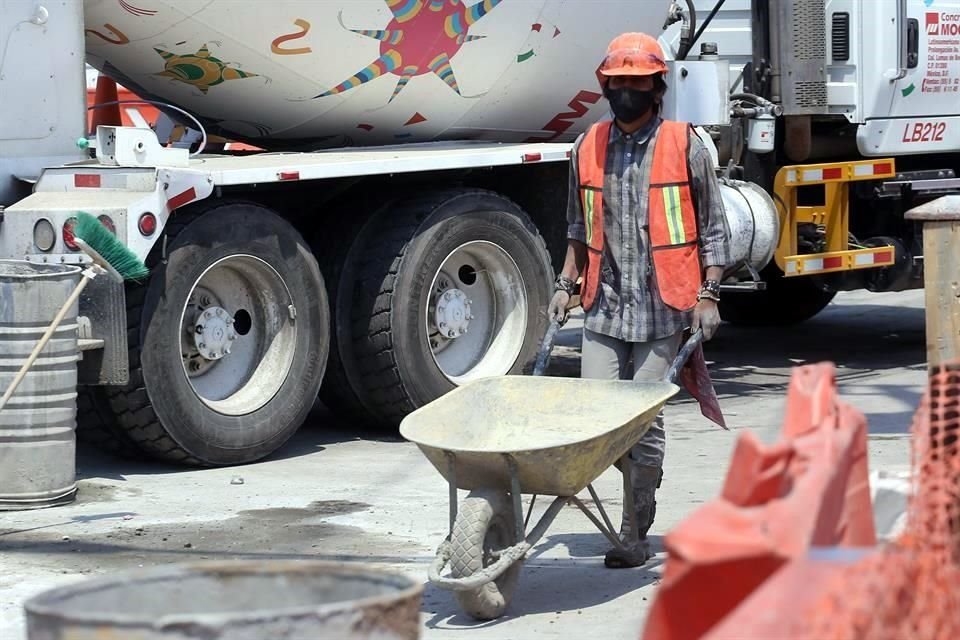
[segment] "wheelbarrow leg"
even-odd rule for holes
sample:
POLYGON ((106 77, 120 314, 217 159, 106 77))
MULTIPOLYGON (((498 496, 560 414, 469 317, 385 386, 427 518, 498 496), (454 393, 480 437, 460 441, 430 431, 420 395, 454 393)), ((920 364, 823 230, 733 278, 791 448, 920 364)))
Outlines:
POLYGON ((598 511, 603 519, 606 529, 617 536, 617 532, 614 528, 592 484, 588 484, 587 488, 598 511))
POLYGON ((581 510, 609 541, 616 547, 622 549, 623 546, 615 532, 606 528, 603 522, 594 515, 590 510, 578 497, 575 496, 570 498, 570 501, 581 510))
POLYGON ((516 461, 509 455, 504 453, 510 473, 511 489, 511 494, 514 513, 515 531, 515 543, 523 541, 525 536, 525 522, 521 498, 521 490, 517 465, 516 461))
POLYGON ((449 531, 452 536, 458 510, 458 496, 456 478, 456 474, 455 455, 449 451, 445 452, 448 466, 449 504, 449 531))

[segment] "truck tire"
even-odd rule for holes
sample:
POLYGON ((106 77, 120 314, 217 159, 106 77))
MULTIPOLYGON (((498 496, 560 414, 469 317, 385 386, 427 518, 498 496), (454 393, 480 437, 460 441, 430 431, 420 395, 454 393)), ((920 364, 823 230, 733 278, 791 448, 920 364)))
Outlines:
MULTIPOLYGON (((450 564, 451 576, 455 578, 469 577, 494 563, 497 553, 512 545, 515 537, 514 518, 510 497, 505 493, 493 490, 473 490, 460 504, 451 535, 451 549, 450 564)), ((501 616, 510 602, 522 568, 522 561, 518 561, 505 571, 499 578, 476 589, 454 592, 459 605, 470 616, 479 620, 491 620, 501 616)))
POLYGON ((118 457, 128 459, 141 459, 145 457, 142 451, 124 430, 118 426, 115 416, 109 406, 102 388, 81 386, 77 389, 77 437, 78 441, 88 444, 100 451, 118 457))
POLYGON ((732 293, 726 292, 722 295, 719 309, 722 319, 733 324, 745 326, 787 326, 808 320, 824 309, 835 298, 836 292, 823 290, 816 282, 807 277, 787 278, 777 268, 769 268, 762 274, 767 284, 767 290, 748 293, 732 293))
POLYGON ((104 388, 119 427, 147 454, 166 461, 207 466, 239 464, 257 460, 276 450, 299 428, 313 405, 323 376, 329 345, 329 311, 323 280, 313 254, 296 230, 274 212, 257 204, 222 201, 175 214, 148 262, 152 272, 147 286, 130 286, 127 292, 130 383, 126 388, 104 388), (158 255, 165 244, 166 256, 158 255))
POLYGON ((370 226, 364 226, 371 216, 352 211, 342 211, 329 216, 330 224, 316 234, 312 242, 327 288, 331 311, 331 341, 327 367, 321 387, 319 397, 322 403, 338 417, 354 426, 376 425, 377 419, 361 402, 350 380, 356 378, 355 365, 352 350, 351 321, 353 286, 355 281, 356 256, 363 251, 364 236, 370 233, 370 226))
POLYGON ((404 416, 465 382, 483 377, 520 373, 530 367, 547 326, 546 310, 551 295, 552 269, 544 241, 526 213, 510 200, 490 191, 462 189, 434 192, 404 200, 374 216, 369 224, 373 229, 357 257, 350 335, 355 371, 350 382, 362 403, 384 425, 398 425, 404 416))

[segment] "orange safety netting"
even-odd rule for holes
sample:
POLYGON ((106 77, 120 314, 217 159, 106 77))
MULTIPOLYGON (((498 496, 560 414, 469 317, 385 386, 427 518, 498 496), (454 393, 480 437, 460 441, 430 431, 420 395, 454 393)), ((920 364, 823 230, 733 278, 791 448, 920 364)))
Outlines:
POLYGON ((830 640, 866 639, 875 640, 955 640, 960 638, 960 441, 960 364, 939 367, 932 373, 929 388, 915 416, 912 429, 912 487, 905 531, 897 540, 840 572, 826 587, 825 592, 804 616, 798 636, 830 640))

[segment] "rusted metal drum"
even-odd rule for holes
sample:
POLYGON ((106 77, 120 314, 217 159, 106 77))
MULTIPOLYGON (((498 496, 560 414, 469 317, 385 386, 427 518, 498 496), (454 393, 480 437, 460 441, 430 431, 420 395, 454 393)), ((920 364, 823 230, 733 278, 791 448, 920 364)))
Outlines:
POLYGON ((419 615, 422 584, 402 575, 353 565, 311 561, 242 561, 195 563, 127 572, 81 582, 42 593, 26 603, 28 640, 63 640, 69 638, 122 638, 126 640, 265 640, 272 637, 287 640, 409 640, 419 638, 419 615))
MULTIPOLYGON (((76 492, 75 475, 75 457, 76 397, 78 349, 77 308, 74 304, 6 406, 0 412, 0 510, 17 510, 52 506, 73 500, 76 492)), ((79 281, 80 268, 75 266, 35 264, 27 262, 2 260, 0 264, 0 396, 4 392, 79 281)))

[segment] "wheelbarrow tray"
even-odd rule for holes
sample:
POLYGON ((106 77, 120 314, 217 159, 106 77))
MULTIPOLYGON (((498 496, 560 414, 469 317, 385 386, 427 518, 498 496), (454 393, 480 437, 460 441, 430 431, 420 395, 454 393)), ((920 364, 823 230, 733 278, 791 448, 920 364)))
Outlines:
POLYGON ((510 463, 515 463, 521 492, 557 496, 575 496, 626 453, 641 438, 665 403, 678 392, 679 387, 669 382, 638 382, 544 377, 507 376, 477 380, 462 386, 408 415, 400 424, 401 435, 416 444, 447 481, 464 490, 487 488, 509 490, 511 486, 510 463))

